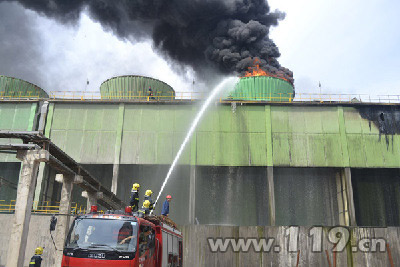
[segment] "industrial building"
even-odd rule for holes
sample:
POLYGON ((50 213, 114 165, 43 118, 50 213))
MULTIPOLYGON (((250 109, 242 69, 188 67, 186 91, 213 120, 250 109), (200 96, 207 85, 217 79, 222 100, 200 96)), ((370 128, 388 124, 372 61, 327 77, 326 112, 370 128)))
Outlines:
MULTIPOLYGON (((297 101, 291 84, 277 77, 244 77, 232 92, 208 110, 185 150, 163 194, 162 199, 168 194, 172 195, 171 216, 180 225, 193 224, 246 226, 323 225, 400 226, 400 134, 400 110, 398 104, 365 103, 358 101, 297 101)), ((100 86, 101 97, 96 99, 49 98, 46 92, 38 87, 18 79, 0 76, 0 130, 27 131, 42 130, 45 136, 87 170, 120 199, 128 202, 132 183, 139 182, 143 191, 151 188, 156 196, 199 106, 193 99, 177 99, 175 91, 167 84, 152 78, 131 75, 111 78, 100 86), (39 129, 39 119, 44 116, 45 128, 39 129), (149 98, 148 87, 153 88, 154 98, 149 98)), ((3 151, 0 155, 1 199, 4 204, 15 199, 21 164, 14 154, 3 151)), ((55 182, 57 171, 46 164, 40 164, 33 203, 47 202, 56 205, 60 200, 61 184, 55 182)), ((80 187, 73 187, 73 201, 86 206, 80 187)), ((0 139, 4 145, 21 141, 0 139)))

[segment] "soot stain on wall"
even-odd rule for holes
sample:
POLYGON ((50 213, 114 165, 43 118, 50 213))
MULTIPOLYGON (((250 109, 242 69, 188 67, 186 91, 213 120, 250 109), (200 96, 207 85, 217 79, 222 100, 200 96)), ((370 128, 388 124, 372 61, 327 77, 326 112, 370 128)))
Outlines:
POLYGON ((396 106, 364 106, 360 107, 356 107, 360 114, 362 118, 369 120, 369 126, 371 130, 371 122, 378 128, 379 132, 379 142, 382 136, 384 134, 387 147, 389 150, 389 138, 392 138, 392 148, 393 150, 393 136, 397 134, 398 136, 400 133, 400 108, 396 106))

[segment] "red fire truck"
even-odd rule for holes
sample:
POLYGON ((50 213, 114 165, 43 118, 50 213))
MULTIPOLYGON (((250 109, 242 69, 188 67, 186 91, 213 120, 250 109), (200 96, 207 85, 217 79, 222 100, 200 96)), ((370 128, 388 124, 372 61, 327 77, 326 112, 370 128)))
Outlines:
POLYGON ((150 266, 148 267, 182 266, 182 233, 167 224, 153 220, 149 220, 136 216, 130 212, 130 208, 126 208, 125 212, 119 211, 102 214, 97 213, 97 207, 93 206, 91 213, 76 217, 68 234, 63 253, 62 267, 89 267, 93 266, 100 267, 108 266, 129 267, 150 266))

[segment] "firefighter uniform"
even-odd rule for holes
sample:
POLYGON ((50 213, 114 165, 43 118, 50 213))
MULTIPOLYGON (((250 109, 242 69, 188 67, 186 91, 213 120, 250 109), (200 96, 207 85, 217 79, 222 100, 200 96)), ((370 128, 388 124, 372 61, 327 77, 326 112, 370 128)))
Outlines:
POLYGON ((139 189, 140 185, 136 183, 134 183, 131 192, 130 206, 132 207, 132 212, 137 212, 139 207, 139 189))
POLYGON ((154 201, 153 201, 151 196, 153 192, 150 190, 146 190, 144 198, 144 200, 148 200, 150 202, 149 209, 152 210, 154 209, 154 201))
POLYGON ((143 203, 143 205, 141 209, 139 209, 138 213, 139 211, 139 215, 140 213, 143 217, 145 215, 149 215, 150 213, 150 208, 149 210, 150 202, 147 200, 146 199, 143 203))
POLYGON ((42 258, 41 256, 43 253, 43 248, 41 247, 39 247, 35 249, 35 254, 31 259, 29 263, 29 267, 41 267, 42 258))

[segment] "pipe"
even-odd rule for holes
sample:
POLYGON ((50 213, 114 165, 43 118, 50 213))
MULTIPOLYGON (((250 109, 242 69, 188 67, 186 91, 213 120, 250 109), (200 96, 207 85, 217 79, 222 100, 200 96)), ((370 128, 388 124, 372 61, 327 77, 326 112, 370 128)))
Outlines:
POLYGON ((40 118, 39 123, 38 130, 40 134, 44 134, 44 132, 46 121, 48 109, 49 102, 48 101, 44 101, 43 105, 41 107, 40 114, 40 118))

